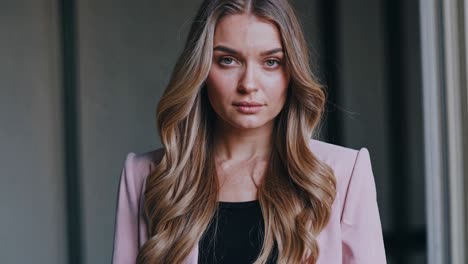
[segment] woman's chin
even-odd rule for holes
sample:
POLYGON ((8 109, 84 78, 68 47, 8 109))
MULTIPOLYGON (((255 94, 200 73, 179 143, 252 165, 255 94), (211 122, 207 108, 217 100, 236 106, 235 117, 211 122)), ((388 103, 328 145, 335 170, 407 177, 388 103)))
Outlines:
POLYGON ((231 125, 233 129, 242 130, 255 130, 268 127, 269 128, 270 128, 268 124, 271 122, 257 121, 249 120, 249 122, 232 122, 231 125))

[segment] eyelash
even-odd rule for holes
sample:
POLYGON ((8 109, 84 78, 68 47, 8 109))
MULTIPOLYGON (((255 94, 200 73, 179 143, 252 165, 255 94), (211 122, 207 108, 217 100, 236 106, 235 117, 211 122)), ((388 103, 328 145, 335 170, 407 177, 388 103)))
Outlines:
MULTIPOLYGON (((226 59, 232 60, 231 61, 231 62, 235 61, 235 59, 231 57, 222 57, 219 59, 219 63, 222 65, 232 65, 229 63, 226 64, 224 63, 226 59)), ((272 68, 273 68, 279 66, 281 63, 281 61, 277 59, 267 59, 266 62, 275 62, 276 64, 276 66, 275 65, 271 66, 268 66, 272 68)))

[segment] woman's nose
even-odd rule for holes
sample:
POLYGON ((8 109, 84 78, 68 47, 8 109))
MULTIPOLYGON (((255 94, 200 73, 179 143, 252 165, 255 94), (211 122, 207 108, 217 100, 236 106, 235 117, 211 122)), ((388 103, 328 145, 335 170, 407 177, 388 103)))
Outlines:
POLYGON ((242 75, 239 82, 238 89, 241 93, 249 93, 254 92, 258 90, 258 86, 256 78, 256 70, 254 65, 250 65, 246 64, 242 73, 242 75))

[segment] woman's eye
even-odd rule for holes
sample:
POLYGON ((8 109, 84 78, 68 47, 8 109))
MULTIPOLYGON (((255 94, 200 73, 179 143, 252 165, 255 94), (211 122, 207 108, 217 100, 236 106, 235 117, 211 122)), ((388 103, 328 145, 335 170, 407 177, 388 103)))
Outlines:
POLYGON ((279 65, 279 61, 272 59, 270 59, 266 61, 267 66, 272 67, 277 65, 278 63, 279 65))
POLYGON ((234 62, 233 58, 228 57, 224 57, 220 59, 220 61, 221 63, 226 65, 230 65, 234 62))

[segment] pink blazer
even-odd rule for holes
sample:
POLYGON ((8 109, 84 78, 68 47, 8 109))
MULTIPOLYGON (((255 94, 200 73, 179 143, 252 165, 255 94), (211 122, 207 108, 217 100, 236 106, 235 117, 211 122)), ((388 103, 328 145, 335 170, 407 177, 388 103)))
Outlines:
MULTIPOLYGON (((328 164, 334 171, 337 181, 337 195, 332 207, 332 211, 330 221, 317 238, 321 250, 317 264, 379 264, 386 263, 385 253, 380 219, 376 197, 376 191, 369 153, 367 149, 362 147, 359 151, 311 139, 310 146, 312 151, 318 159, 328 164)), ((128 154, 122 171, 118 193, 113 252, 113 264, 120 264, 135 263, 138 251, 147 239, 145 218, 143 214, 143 197, 142 193, 147 175, 161 157, 163 151, 159 149, 142 155, 128 154)), ((184 264, 198 264, 198 244, 192 250, 184 264)))

